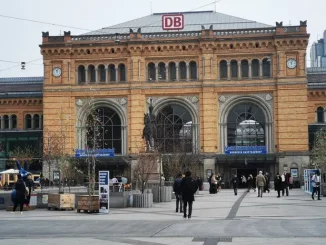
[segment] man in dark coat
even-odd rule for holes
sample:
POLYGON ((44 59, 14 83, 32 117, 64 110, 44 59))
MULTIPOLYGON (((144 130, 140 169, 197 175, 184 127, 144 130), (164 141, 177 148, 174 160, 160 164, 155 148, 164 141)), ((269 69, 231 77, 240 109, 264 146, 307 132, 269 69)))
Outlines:
POLYGON ((184 205, 184 218, 187 218, 187 205, 189 206, 188 215, 188 219, 190 219, 192 214, 192 207, 194 200, 195 202, 194 195, 198 188, 196 181, 194 181, 191 177, 191 173, 190 171, 186 171, 185 176, 182 180, 181 183, 181 187, 182 197, 184 205))
POLYGON ((280 194, 281 190, 285 190, 283 188, 282 178, 279 174, 278 172, 277 174, 274 181, 275 191, 277 191, 278 195, 277 198, 280 198, 280 194))
POLYGON ((269 194, 270 192, 270 187, 269 189, 270 183, 270 178, 268 173, 266 172, 264 177, 265 177, 266 182, 264 190, 264 192, 265 194, 267 190, 269 194))
POLYGON ((183 211, 183 205, 182 198, 181 187, 182 175, 180 172, 174 182, 173 189, 174 192, 176 197, 176 212, 178 212, 179 206, 179 202, 180 204, 180 213, 184 212, 183 211))
POLYGON ((236 174, 234 174, 233 178, 231 180, 232 185, 234 190, 234 194, 237 195, 238 183, 238 179, 236 174))
POLYGON ((23 207, 26 195, 26 187, 24 182, 22 179, 21 175, 19 173, 18 178, 18 179, 15 185, 15 189, 16 193, 15 195, 14 202, 13 212, 15 212, 19 204, 20 207, 20 211, 22 215, 23 211, 23 207))

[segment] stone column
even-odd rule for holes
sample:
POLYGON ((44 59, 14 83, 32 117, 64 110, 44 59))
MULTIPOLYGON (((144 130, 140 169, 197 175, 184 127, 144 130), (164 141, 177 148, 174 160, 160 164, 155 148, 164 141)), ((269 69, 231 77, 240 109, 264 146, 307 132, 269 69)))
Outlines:
POLYGON ((176 64, 176 81, 179 81, 179 66, 180 65, 176 64))
POLYGON ((155 65, 155 81, 159 81, 158 74, 158 65, 155 65))
POLYGON ((259 78, 262 79, 263 77, 263 63, 260 59, 259 64, 259 78))
POLYGON ((206 176, 208 168, 209 169, 211 169, 213 174, 214 172, 215 174, 215 159, 213 158, 209 158, 211 159, 204 159, 204 164, 203 162, 204 168, 204 182, 208 181, 207 180, 207 177, 209 176, 206 176))
MULTIPOLYGON (((325 121, 326 117, 326 109, 324 107, 324 114, 323 121, 325 124, 326 119, 325 121)), ((316 120, 314 121, 317 121, 317 117, 316 120)), ((317 115, 316 112, 315 115, 317 115)))
POLYGON ((89 69, 85 68, 85 84, 88 84, 89 79, 88 78, 88 70, 89 69))
POLYGON ((39 128, 42 129, 43 128, 42 125, 42 115, 39 115, 39 128))
POLYGON ((252 79, 252 66, 251 59, 248 63, 249 67, 249 79, 252 79))
POLYGON ((31 120, 31 129, 34 129, 35 125, 34 120, 34 115, 32 115, 31 120))
POLYGON ((118 71, 118 67, 115 67, 115 78, 116 82, 119 82, 118 71))
POLYGON ((218 73, 217 79, 220 80, 221 80, 220 67, 218 63, 217 68, 217 75, 218 73))
POLYGON ((105 83, 108 84, 109 80, 109 72, 107 71, 109 71, 108 67, 105 67, 105 83))
POLYGON ((75 81, 77 85, 79 81, 77 80, 79 79, 78 74, 78 68, 76 68, 75 73, 75 81))
POLYGON ((203 57, 202 64, 203 67, 202 68, 203 80, 205 77, 206 69, 205 65, 206 67, 206 62, 205 57, 203 57))
POLYGON ((96 84, 99 83, 99 79, 97 78, 99 78, 98 73, 98 69, 96 66, 95 71, 95 82, 96 84))
POLYGON ((242 73, 241 66, 241 61, 238 61, 237 65, 238 63, 238 79, 240 80, 242 77, 241 71, 242 73))
POLYGON ((190 69, 189 64, 186 64, 186 81, 189 81, 190 77, 190 69))
POLYGON ((9 116, 8 114, 9 125, 9 129, 12 129, 12 115, 9 116))
POLYGON ((227 62, 227 80, 230 80, 231 78, 231 71, 230 62, 227 62))
POLYGON ((169 69, 167 65, 166 67, 166 79, 165 80, 169 81, 170 80, 169 77, 169 69))

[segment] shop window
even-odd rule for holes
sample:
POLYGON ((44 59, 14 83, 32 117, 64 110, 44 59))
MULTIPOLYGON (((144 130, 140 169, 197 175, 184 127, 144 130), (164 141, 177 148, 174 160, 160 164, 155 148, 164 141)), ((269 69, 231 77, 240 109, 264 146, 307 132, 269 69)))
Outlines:
POLYGON ((170 77, 168 78, 172 81, 175 81, 176 79, 176 64, 174 62, 170 62, 169 65, 169 75, 170 77))
POLYGON ((126 69, 125 64, 121 64, 118 66, 119 72, 119 81, 126 81, 126 69))
POLYGON ((233 78, 237 78, 238 76, 238 62, 236 60, 232 60, 230 64, 231 68, 231 77, 233 78))
POLYGON ((241 63, 241 69, 242 75, 241 73, 242 78, 248 78, 249 76, 249 64, 247 60, 242 60, 241 63))
POLYGON ((98 70, 100 81, 101 82, 105 82, 106 80, 106 73, 105 66, 103 65, 99 65, 98 70))
POLYGON ((78 83, 85 83, 86 79, 85 72, 85 67, 81 65, 81 66, 78 67, 78 83))
POLYGON ((187 79, 187 70, 186 63, 183 61, 179 63, 179 71, 180 75, 179 76, 181 80, 183 80, 187 79))
POLYGON ((252 59, 252 77, 254 78, 258 78, 259 76, 259 61, 258 59, 254 59, 253 61, 252 59))
POLYGON ((317 122, 320 123, 324 123, 324 109, 322 107, 318 107, 317 110, 317 122))
POLYGON ((227 72, 228 74, 227 69, 227 62, 223 60, 223 61, 220 62, 220 78, 223 79, 227 79, 227 75, 228 77, 227 72))
POLYGON ((195 79, 193 80, 197 79, 197 63, 195 61, 191 61, 189 64, 190 72, 190 79, 195 79))

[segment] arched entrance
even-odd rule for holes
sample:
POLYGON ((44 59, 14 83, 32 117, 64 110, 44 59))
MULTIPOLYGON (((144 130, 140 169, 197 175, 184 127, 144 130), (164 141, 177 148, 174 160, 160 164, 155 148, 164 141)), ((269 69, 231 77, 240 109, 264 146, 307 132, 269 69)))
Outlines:
POLYGON ((159 108, 156 114, 156 144, 160 151, 166 153, 175 153, 179 152, 188 153, 195 152, 197 144, 197 126, 194 122, 193 116, 188 109, 181 105, 176 103, 170 103, 172 104, 165 105, 159 108))

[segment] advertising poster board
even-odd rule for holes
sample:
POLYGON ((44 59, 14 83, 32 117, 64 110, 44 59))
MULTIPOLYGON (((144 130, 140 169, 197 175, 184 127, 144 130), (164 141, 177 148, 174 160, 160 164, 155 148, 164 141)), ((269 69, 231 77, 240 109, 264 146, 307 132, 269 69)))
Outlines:
POLYGON ((99 171, 99 192, 100 204, 100 208, 99 212, 102 213, 109 213, 109 196, 110 192, 109 183, 109 171, 99 171))
POLYGON ((291 168, 291 176, 295 178, 299 177, 298 176, 298 168, 291 168))

